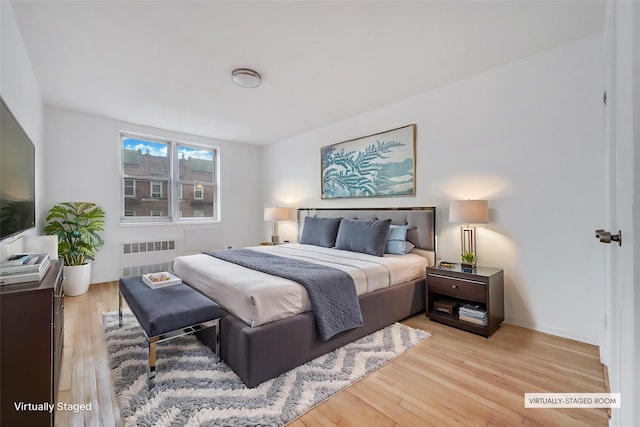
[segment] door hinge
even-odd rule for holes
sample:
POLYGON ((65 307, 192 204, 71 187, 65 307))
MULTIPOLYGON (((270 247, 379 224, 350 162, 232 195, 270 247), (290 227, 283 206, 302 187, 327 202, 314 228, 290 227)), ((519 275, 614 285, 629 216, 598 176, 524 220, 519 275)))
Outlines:
POLYGON ((602 323, 603 330, 607 330, 608 326, 607 316, 605 315, 604 315, 602 323))
POLYGON ((606 107, 607 103, 607 92, 606 89, 603 93, 603 96, 602 101, 603 99, 603 103, 606 107))

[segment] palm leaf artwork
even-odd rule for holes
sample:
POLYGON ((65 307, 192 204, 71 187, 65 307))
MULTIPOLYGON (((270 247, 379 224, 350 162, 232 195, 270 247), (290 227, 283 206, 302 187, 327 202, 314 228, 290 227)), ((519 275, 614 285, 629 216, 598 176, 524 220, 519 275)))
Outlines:
POLYGON ((395 149, 406 146, 408 144, 394 140, 384 141, 378 139, 362 149, 347 150, 344 148, 338 149, 335 145, 323 147, 321 151, 322 163, 322 198, 349 197, 363 197, 397 195, 404 193, 398 190, 399 185, 407 183, 406 179, 398 181, 392 178, 399 176, 408 176, 413 183, 413 160, 409 158, 399 162, 393 162, 389 160, 395 149))
POLYGON ((93 260, 97 251, 105 242, 97 232, 104 230, 104 220, 105 212, 93 203, 87 202, 63 202, 51 208, 46 219, 47 223, 43 231, 48 235, 58 235, 58 252, 67 266, 75 266, 84 264, 88 260, 93 260))

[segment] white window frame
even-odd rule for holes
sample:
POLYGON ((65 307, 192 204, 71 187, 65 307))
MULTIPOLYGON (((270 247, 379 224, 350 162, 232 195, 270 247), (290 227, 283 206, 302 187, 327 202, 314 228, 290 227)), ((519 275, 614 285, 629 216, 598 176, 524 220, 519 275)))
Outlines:
POLYGON ((136 131, 121 130, 118 134, 118 160, 121 208, 121 224, 130 224, 171 223, 177 224, 194 223, 219 223, 221 215, 220 166, 221 151, 219 146, 211 145, 141 133, 136 131), (134 179, 134 195, 135 193, 136 180, 149 180, 151 186, 154 181, 160 182, 157 178, 132 176, 124 175, 123 142, 124 137, 146 140, 151 142, 164 143, 168 145, 169 176, 166 190, 162 190, 166 192, 169 210, 168 214, 162 217, 150 216, 125 216, 125 197, 135 197, 135 196, 124 196, 125 179, 134 179), (208 150, 214 152, 214 166, 213 185, 214 193, 213 203, 214 217, 181 217, 180 202, 182 194, 178 171, 179 166, 178 149, 179 145, 208 150))

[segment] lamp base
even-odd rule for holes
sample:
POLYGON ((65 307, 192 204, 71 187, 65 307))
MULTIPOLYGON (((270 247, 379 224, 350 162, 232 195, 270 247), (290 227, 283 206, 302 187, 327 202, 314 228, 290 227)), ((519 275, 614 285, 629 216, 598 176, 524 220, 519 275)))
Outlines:
POLYGON ((476 228, 469 225, 461 227, 461 249, 463 254, 469 252, 473 253, 477 253, 476 248, 476 228))
POLYGON ((272 245, 276 245, 279 244, 279 236, 277 235, 272 235, 271 237, 271 241, 272 245))

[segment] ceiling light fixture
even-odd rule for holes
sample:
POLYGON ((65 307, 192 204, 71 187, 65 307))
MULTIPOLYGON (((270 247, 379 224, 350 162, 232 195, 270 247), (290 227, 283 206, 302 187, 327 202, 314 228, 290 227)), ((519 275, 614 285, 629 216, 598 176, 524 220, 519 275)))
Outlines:
POLYGON ((237 85, 241 87, 248 88, 254 88, 259 86, 261 82, 261 78, 260 74, 253 70, 244 68, 234 69, 231 75, 233 82, 237 85))

